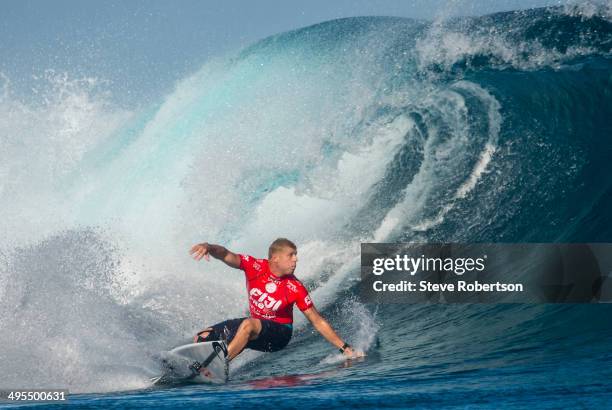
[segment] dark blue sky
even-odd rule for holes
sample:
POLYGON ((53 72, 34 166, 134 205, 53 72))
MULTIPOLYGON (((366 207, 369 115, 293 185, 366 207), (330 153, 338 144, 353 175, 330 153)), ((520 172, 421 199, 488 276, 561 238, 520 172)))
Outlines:
POLYGON ((71 78, 94 77, 110 81, 113 94, 121 100, 130 105, 144 98, 151 98, 168 91, 176 81, 198 68, 212 56, 221 55, 273 34, 341 17, 372 15, 401 16, 432 20, 439 13, 447 14, 480 15, 498 11, 565 3, 565 1, 537 0, 390 0, 386 1, 374 0, 311 0, 302 2, 281 0, 251 1, 199 1, 193 0, 165 1, 155 0, 89 1, 3 0, 0 4, 0 72, 9 78, 14 90, 27 93, 32 75, 40 74, 49 69, 68 73, 71 78))

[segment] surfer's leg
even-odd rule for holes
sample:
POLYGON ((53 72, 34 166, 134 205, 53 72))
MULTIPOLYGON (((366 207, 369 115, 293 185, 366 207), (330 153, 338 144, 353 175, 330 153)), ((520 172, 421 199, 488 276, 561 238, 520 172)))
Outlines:
POLYGON ((235 336, 230 343, 228 347, 228 354, 227 359, 231 360, 239 354, 246 346, 249 341, 257 339, 262 329, 261 321, 258 319, 250 318, 246 318, 241 323, 235 336))
POLYGON ((283 349, 289 342, 292 336, 292 325, 288 324, 281 324, 268 320, 260 320, 262 327, 261 331, 256 339, 249 342, 246 347, 253 350, 265 352, 274 352, 283 349))
POLYGON ((197 343, 205 341, 208 336, 213 330, 213 328, 211 327, 209 327, 196 334, 194 337, 194 343, 197 343))
POLYGON ((235 335, 240 325, 245 318, 239 318, 237 319, 230 319, 216 324, 206 328, 197 333, 194 337, 194 343, 213 341, 226 340, 229 344, 235 335))

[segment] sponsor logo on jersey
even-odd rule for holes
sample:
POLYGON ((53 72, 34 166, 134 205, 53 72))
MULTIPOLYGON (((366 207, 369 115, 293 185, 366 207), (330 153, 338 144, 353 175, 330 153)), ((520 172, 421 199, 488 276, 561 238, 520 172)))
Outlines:
POLYGON ((249 261, 249 256, 247 255, 243 255, 243 257, 245 261, 249 261))
POLYGON ((312 301, 309 295, 308 295, 304 298, 304 302, 307 304, 305 305, 311 305, 312 303, 312 301))
POLYGON ((297 287, 293 282, 289 281, 287 281, 286 284, 287 288, 296 293, 298 292, 297 287))
POLYGON ((274 298, 267 293, 262 292, 259 288, 252 288, 249 293, 249 299, 251 303, 255 306, 260 309, 270 309, 273 311, 277 311, 281 305, 282 301, 274 298))
POLYGON ((253 262, 252 267, 256 270, 260 271, 261 269, 261 265, 255 262, 253 262))
POLYGON ((272 282, 267 282, 265 286, 265 290, 269 293, 273 293, 276 292, 277 288, 276 284, 272 282))

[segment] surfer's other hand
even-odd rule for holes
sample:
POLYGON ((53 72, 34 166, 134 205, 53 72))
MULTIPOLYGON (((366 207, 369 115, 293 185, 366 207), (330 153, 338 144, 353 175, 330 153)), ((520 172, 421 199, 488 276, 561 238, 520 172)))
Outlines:
POLYGON ((364 352, 360 350, 354 349, 352 347, 348 347, 346 348, 345 348, 343 353, 346 357, 351 359, 353 358, 357 358, 364 357, 365 353, 364 352))
POLYGON ((208 261, 210 261, 209 248, 209 244, 205 242, 206 243, 197 244, 192 247, 190 251, 190 253, 194 259, 198 261, 202 259, 203 257, 208 261))

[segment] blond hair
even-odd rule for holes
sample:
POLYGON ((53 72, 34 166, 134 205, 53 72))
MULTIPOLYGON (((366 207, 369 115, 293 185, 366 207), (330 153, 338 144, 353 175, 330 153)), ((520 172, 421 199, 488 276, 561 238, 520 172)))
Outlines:
POLYGON ((280 251, 285 248, 291 248, 297 251, 297 247, 293 242, 286 238, 277 238, 277 239, 273 241, 269 247, 268 258, 270 259, 274 253, 276 253, 280 251))

